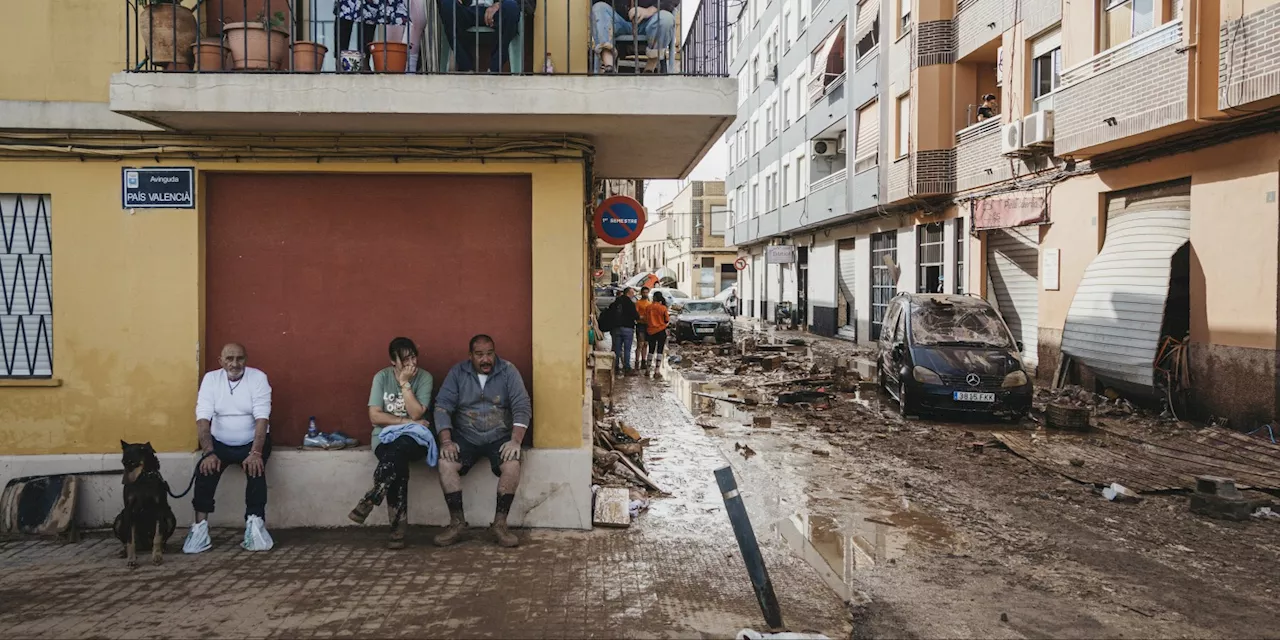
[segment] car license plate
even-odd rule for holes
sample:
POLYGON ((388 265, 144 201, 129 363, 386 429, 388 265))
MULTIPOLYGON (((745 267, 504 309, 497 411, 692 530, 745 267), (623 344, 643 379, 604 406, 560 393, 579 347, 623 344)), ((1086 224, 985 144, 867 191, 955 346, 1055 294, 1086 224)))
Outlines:
POLYGON ((955 401, 970 402, 995 402, 996 398, 995 393, 966 392, 958 391, 953 393, 953 398, 955 401))
POLYGON ((700 334, 713 334, 715 331, 715 327, 695 327, 694 332, 700 334))

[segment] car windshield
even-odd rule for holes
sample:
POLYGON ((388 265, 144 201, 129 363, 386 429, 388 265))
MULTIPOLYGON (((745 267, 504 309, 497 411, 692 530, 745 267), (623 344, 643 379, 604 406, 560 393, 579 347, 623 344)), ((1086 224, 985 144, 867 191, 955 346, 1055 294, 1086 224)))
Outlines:
POLYGON ((670 290, 663 292, 666 297, 670 299, 687 299, 690 297, 683 292, 678 290, 670 290))
POLYGON ((724 311, 723 303, 718 302, 696 301, 691 301, 684 304, 683 311, 686 313, 716 313, 724 311))
POLYGON ((1012 348, 1015 344, 1000 318, 992 308, 986 305, 973 303, 957 304, 935 301, 929 301, 913 306, 911 313, 912 339, 914 344, 920 346, 972 346, 1002 348, 1012 348))

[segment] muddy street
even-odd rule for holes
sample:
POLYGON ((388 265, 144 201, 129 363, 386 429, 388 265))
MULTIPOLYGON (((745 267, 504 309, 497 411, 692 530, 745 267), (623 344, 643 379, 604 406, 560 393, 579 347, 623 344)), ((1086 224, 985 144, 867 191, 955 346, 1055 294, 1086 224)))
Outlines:
MULTIPOLYGON (((1035 433, 1039 423, 902 419, 893 400, 872 386, 818 387, 829 398, 776 407, 773 399, 789 387, 769 382, 806 377, 816 364, 856 354, 848 344, 805 337, 807 346, 785 349, 786 366, 765 375, 758 365, 746 370, 717 347, 687 344, 676 348, 665 379, 624 378, 614 397, 621 417, 647 435, 672 418, 669 405, 676 402, 734 468, 759 539, 784 546, 851 606, 854 637, 1278 637, 1273 605, 1279 592, 1280 526, 1275 519, 1252 518, 1246 523, 1212 519, 1190 513, 1186 492, 1148 493, 1137 503, 1109 502, 1098 488, 1037 465, 1002 446, 995 435, 1035 433)), ((678 520, 690 513, 720 508, 711 474, 715 459, 689 435, 664 434, 648 452, 655 471, 696 489, 681 500, 656 500, 650 517, 678 520)))

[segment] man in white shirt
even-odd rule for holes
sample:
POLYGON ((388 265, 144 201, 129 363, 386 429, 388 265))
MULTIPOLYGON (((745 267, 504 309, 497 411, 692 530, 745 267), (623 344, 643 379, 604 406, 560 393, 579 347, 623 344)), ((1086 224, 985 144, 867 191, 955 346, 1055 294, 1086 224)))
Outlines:
POLYGON ((220 361, 223 368, 206 373, 200 386, 196 408, 196 420, 199 442, 203 455, 195 482, 193 505, 195 513, 195 525, 207 530, 207 515, 214 511, 216 490, 223 469, 230 464, 240 464, 246 473, 245 516, 247 521, 252 515, 264 520, 267 495, 265 466, 271 451, 268 422, 271 408, 271 389, 266 374, 260 370, 246 366, 247 354, 242 344, 230 343, 222 348, 220 361))

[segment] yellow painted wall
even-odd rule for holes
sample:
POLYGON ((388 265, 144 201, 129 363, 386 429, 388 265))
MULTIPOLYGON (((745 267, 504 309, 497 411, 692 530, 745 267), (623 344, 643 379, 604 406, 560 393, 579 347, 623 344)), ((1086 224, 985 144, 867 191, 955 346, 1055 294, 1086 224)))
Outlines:
MULTIPOLYGON (((53 247, 53 368, 59 387, 22 387, 15 381, 0 381, 0 454, 104 453, 118 451, 118 440, 149 440, 161 451, 191 450, 195 445, 194 404, 202 369, 196 357, 203 330, 202 253, 202 211, 152 210, 130 214, 120 208, 121 164, 106 162, 0 162, 0 193, 51 193, 53 247)), ((536 447, 575 448, 583 445, 585 334, 585 295, 565 296, 565 287, 583 287, 585 271, 582 168, 577 163, 401 163, 249 164, 196 162, 197 170, 263 171, 520 173, 532 175, 533 351, 535 374, 532 380, 536 447)))
POLYGON ((125 0, 45 0, 33 1, 12 0, 3 3, 3 17, 0 21, 0 40, 3 44, 4 63, 0 65, 0 100, 107 102, 109 75, 125 67, 125 0))
POLYGON ((1066 181, 1052 190, 1051 225, 1042 233, 1042 248, 1061 248, 1061 290, 1040 292, 1040 326, 1061 330, 1069 307, 1084 270, 1100 248, 1106 193, 1190 176, 1192 180, 1191 205, 1192 280, 1192 341, 1237 347, 1276 348, 1276 274, 1279 204, 1266 202, 1267 194, 1280 191, 1280 134, 1269 134, 1066 181))

